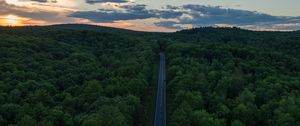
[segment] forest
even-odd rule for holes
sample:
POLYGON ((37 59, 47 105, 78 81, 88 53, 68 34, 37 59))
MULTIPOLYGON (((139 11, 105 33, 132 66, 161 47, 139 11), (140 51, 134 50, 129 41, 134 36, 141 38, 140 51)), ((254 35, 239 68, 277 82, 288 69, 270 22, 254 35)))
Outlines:
POLYGON ((216 28, 201 28, 177 32, 173 37, 175 42, 170 42, 166 50, 168 57, 167 71, 168 89, 169 125, 172 126, 295 126, 300 125, 300 55, 300 36, 299 32, 255 32, 243 30, 236 28, 232 29, 226 28, 214 29, 216 28))
POLYGON ((172 33, 159 33, 141 32, 110 28, 85 25, 54 25, 56 26, 33 27, 0 27, 0 126, 152 126, 154 100, 148 97, 154 97, 157 78, 159 52, 163 50, 167 58, 167 125, 172 126, 296 126, 300 124, 300 32, 266 32, 252 31, 235 28, 216 28, 208 27, 185 30, 172 33))
POLYGON ((141 105, 141 99, 150 85, 152 77, 152 68, 155 60, 157 49, 156 44, 151 44, 136 37, 131 37, 126 34, 118 34, 111 32, 104 32, 97 30, 77 30, 43 27, 10 28, 4 27, 0 29, 0 118, 0 125, 23 126, 130 126, 135 124, 135 119, 139 116, 137 111, 141 105))

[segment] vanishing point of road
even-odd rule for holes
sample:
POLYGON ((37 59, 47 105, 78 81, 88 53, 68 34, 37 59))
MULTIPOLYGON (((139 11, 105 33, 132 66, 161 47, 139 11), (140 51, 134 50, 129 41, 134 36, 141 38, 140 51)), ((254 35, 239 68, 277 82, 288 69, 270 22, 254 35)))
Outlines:
POLYGON ((164 52, 160 52, 160 60, 159 75, 157 88, 156 105, 154 121, 154 126, 166 126, 166 83, 165 60, 165 56, 164 52))

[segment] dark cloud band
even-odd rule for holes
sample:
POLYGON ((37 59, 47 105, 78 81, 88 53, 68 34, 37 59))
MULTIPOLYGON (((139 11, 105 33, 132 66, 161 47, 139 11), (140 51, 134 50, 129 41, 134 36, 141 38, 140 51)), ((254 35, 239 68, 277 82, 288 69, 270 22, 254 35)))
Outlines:
POLYGON ((30 1, 44 3, 51 2, 52 3, 56 3, 57 1, 58 0, 19 0, 22 1, 26 2, 27 1, 27 2, 30 1))
POLYGON ((88 19, 95 22, 112 22, 118 20, 134 20, 138 19, 157 18, 175 18, 183 14, 181 13, 183 12, 178 12, 170 10, 162 11, 164 10, 158 10, 146 9, 146 5, 142 5, 140 4, 138 5, 126 5, 120 6, 121 9, 125 9, 126 12, 121 12, 109 10, 107 11, 103 10, 93 11, 80 11, 73 13, 70 15, 68 16, 72 17, 88 19))
POLYGON ((126 9, 127 12, 119 12, 111 10, 107 11, 103 10, 97 11, 82 11, 76 12, 68 16, 72 17, 88 19, 95 22, 112 22, 116 20, 128 20, 141 19, 145 19, 153 17, 155 17, 155 15, 145 8, 145 5, 124 5, 126 6, 121 6, 121 8, 126 9))
POLYGON ((125 3, 129 1, 127 0, 85 0, 86 2, 86 3, 90 4, 103 3, 111 2, 114 3, 125 3))

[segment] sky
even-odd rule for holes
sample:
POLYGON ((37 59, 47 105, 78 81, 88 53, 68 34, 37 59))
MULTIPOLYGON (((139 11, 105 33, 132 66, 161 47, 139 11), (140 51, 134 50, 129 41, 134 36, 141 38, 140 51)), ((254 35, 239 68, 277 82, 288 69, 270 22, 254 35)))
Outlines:
POLYGON ((143 31, 170 32, 189 28, 213 26, 214 27, 238 27, 253 30, 278 30, 283 31, 300 30, 300 0, 0 0, 0 25, 5 26, 27 26, 61 24, 72 23, 97 25, 143 31))

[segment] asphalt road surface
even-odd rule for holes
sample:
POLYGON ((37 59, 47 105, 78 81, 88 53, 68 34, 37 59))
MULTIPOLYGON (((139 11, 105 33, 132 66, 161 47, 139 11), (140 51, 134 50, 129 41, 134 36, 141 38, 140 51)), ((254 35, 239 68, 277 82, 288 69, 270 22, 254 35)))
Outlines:
POLYGON ((159 75, 157 89, 156 107, 155 112, 154 122, 154 126, 166 126, 166 80, 165 63, 165 56, 164 52, 161 52, 160 55, 160 60, 159 75))

